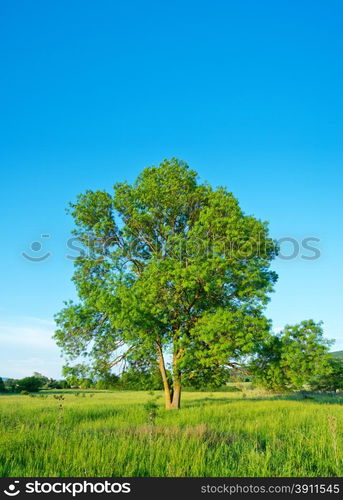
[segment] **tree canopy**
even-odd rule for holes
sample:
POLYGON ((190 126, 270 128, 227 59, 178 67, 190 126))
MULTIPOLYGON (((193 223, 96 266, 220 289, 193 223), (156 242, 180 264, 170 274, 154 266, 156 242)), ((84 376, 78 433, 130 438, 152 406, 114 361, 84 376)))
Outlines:
POLYGON ((310 384, 310 388, 315 391, 329 392, 343 391, 343 360, 338 358, 332 357, 330 355, 325 371, 318 373, 311 379, 310 384))
POLYGON ((164 385, 167 409, 180 407, 181 387, 184 380, 200 378, 212 380, 222 376, 222 370, 228 367, 239 369, 239 364, 242 359, 255 353, 269 336, 270 325, 263 313, 277 276, 269 267, 277 252, 276 245, 269 236, 267 224, 243 212, 233 194, 223 187, 213 188, 208 184, 199 182, 197 174, 181 161, 173 159, 163 161, 160 165, 146 168, 133 184, 116 183, 112 194, 104 191, 86 191, 69 207, 75 224, 74 234, 82 241, 83 252, 75 261, 74 282, 78 290, 79 303, 67 302, 61 312, 56 315, 57 329, 55 335, 58 344, 70 359, 85 358, 86 362, 91 362, 95 372, 108 372, 118 363, 131 360, 158 365, 164 385), (172 384, 167 374, 169 365, 172 373, 172 384))
POLYGON ((250 369, 256 380, 269 389, 274 390, 299 390, 306 384, 314 384, 314 381, 329 376, 332 370, 328 350, 332 342, 324 338, 323 331, 321 323, 316 323, 312 320, 305 320, 299 324, 292 326, 288 325, 279 333, 271 336, 267 341, 260 345, 257 355, 250 365, 250 369))

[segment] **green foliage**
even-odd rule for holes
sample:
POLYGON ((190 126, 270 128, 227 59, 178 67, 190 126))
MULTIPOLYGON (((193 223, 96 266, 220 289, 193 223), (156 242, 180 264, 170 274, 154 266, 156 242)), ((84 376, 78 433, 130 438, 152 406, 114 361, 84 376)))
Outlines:
POLYGON ((40 378, 33 376, 31 377, 26 377, 17 381, 16 387, 16 391, 20 391, 37 392, 42 388, 43 384, 43 380, 40 378))
POLYGON ((5 386, 5 385, 2 378, 0 376, 0 393, 3 392, 5 392, 6 391, 5 386))
POLYGON ((196 390, 214 390, 225 386, 229 382, 230 378, 230 372, 227 368, 222 366, 218 366, 217 368, 213 367, 207 368, 204 367, 202 370, 198 370, 191 372, 189 376, 185 379, 184 384, 184 388, 196 390))
POLYGON ((78 365, 72 366, 67 365, 63 367, 62 372, 69 387, 76 387, 89 388, 93 386, 93 380, 88 377, 89 370, 86 366, 81 364, 76 364, 78 365))
POLYGON ((34 377, 40 380, 41 382, 42 387, 48 384, 50 380, 52 380, 38 372, 33 372, 33 377, 34 377))
POLYGON ((51 378, 50 378, 47 383, 43 386, 43 389, 66 389, 70 387, 67 381, 65 380, 55 380, 51 378))
POLYGON ((330 368, 324 373, 317 375, 311 379, 310 384, 311 389, 315 391, 332 392, 339 391, 343 391, 343 359, 337 358, 329 358, 328 363, 330 368))
POLYGON ((17 380, 15 379, 9 378, 4 381, 5 389, 6 391, 11 392, 15 392, 17 380))
POLYGON ((41 380, 42 388, 45 389, 62 389, 65 381, 58 381, 51 378, 45 376, 38 372, 33 372, 33 376, 38 379, 41 380))
POLYGON ((161 376, 159 372, 155 369, 150 371, 136 371, 130 368, 130 370, 123 372, 118 381, 117 388, 121 389, 130 390, 162 390, 162 385, 161 376))
POLYGON ((314 377, 319 376, 326 376, 330 373, 329 356, 328 351, 331 341, 326 340, 323 336, 323 331, 321 323, 316 323, 312 320, 308 320, 293 326, 287 326, 277 335, 271 335, 268 341, 262 344, 257 355, 250 365, 250 369, 257 381, 265 387, 269 389, 278 391, 291 390, 298 390, 304 387, 305 384, 309 384, 314 377))
POLYGON ((156 401, 156 399, 150 399, 144 404, 144 408, 146 412, 147 416, 148 423, 152 425, 154 425, 158 414, 159 407, 156 401))
POLYGON ((179 386, 184 381, 207 376, 209 383, 221 376, 223 368, 254 352, 268 335, 269 324, 262 314, 277 276, 268 268, 277 251, 274 242, 269 238, 267 224, 243 213, 234 195, 222 187, 214 189, 207 184, 199 184, 196 173, 183 162, 173 159, 144 170, 134 184, 120 183, 114 185, 114 195, 101 191, 89 191, 80 195, 70 209, 76 227, 74 233, 84 245, 84 253, 76 259, 74 280, 81 303, 68 302, 56 318, 58 327, 55 336, 57 343, 71 360, 84 356, 87 363, 92 360, 94 373, 110 374, 111 368, 123 360, 143 359, 151 365, 159 364, 162 376, 169 358, 174 385, 179 386))
POLYGON ((120 377, 114 374, 105 374, 107 375, 103 377, 96 381, 95 385, 96 389, 101 390, 112 390, 116 388, 118 388, 120 377))
MULTIPOLYGON (((65 380, 58 381, 51 378, 46 377, 35 371, 33 377, 26 377, 22 379, 7 379, 4 384, 5 390, 9 392, 36 392, 42 389, 64 389, 70 387, 65 380)), ((1 382, 0 387, 1 389, 1 382)))

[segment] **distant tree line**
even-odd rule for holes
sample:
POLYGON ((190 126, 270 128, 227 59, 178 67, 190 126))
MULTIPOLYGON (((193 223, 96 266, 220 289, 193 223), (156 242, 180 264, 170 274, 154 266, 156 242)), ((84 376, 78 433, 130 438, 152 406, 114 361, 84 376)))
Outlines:
POLYGON ((31 376, 20 379, 9 378, 4 380, 0 377, 0 392, 20 393, 21 392, 37 392, 43 389, 65 389, 71 387, 66 380, 54 380, 53 378, 49 378, 37 372, 33 372, 35 373, 31 376))
POLYGON ((144 371, 135 371, 131 369, 122 373, 121 375, 109 374, 101 378, 93 378, 74 373, 70 373, 67 368, 65 378, 58 380, 53 379, 36 372, 31 376, 20 379, 9 378, 4 380, 0 377, 0 393, 8 392, 6 393, 36 392, 43 390, 83 389, 112 390, 158 390, 162 389, 162 382, 159 372, 152 373, 144 371))
MULTIPOLYGON (((310 347, 308 353, 309 359, 300 366, 297 357, 297 344, 300 350, 300 346, 293 338, 293 344, 289 338, 291 332, 287 330, 275 338, 266 352, 260 353, 260 357, 255 359, 251 364, 247 364, 247 370, 254 368, 254 374, 227 371, 217 378, 209 383, 205 373, 203 379, 199 378, 190 379, 185 386, 185 390, 200 391, 230 391, 236 389, 231 385, 236 382, 238 387, 243 382, 251 382, 268 390, 278 392, 297 391, 306 389, 317 392, 338 392, 343 391, 343 359, 334 357, 326 358, 325 369, 321 367, 317 371, 312 367, 310 347), (279 343, 277 349, 274 343, 279 343), (280 343, 285 345, 281 348, 280 343)), ((41 390, 85 389, 106 390, 133 390, 138 391, 163 390, 163 383, 159 370, 147 368, 140 369, 136 366, 131 366, 120 374, 110 373, 101 377, 93 377, 89 375, 83 365, 77 365, 72 367, 66 366, 63 370, 64 379, 54 380, 36 372, 31 376, 20 379, 11 378, 3 380, 0 376, 0 393, 25 393, 37 392, 41 390)), ((167 370, 167 376, 171 378, 171 374, 167 370)), ((302 351, 302 360, 306 359, 302 351)))

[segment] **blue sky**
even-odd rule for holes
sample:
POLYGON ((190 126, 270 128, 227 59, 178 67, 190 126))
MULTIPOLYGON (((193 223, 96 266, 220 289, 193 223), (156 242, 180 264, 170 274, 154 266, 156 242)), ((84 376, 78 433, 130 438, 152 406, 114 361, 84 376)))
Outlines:
MULTIPOLYGON (((239 199, 244 210, 270 222, 271 235, 276 238, 292 237, 300 243, 307 237, 319 238, 320 258, 309 261, 300 257, 310 253, 300 249, 297 257, 290 260, 277 259, 273 266, 279 274, 279 281, 267 311, 276 328, 308 318, 323 320, 327 337, 336 339, 335 349, 343 349, 343 331, 340 306, 342 302, 342 188, 343 130, 342 3, 338 1, 172 1, 71 1, 50 2, 2 0, 0 21, 0 112, 1 220, 0 375, 10 377, 29 375, 35 370, 57 377, 63 364, 52 338, 54 313, 62 307, 63 300, 76 297, 70 278, 74 269, 65 246, 73 223, 64 212, 68 202, 85 189, 111 189, 114 182, 126 179, 132 182, 142 168, 172 156, 185 160, 205 179, 215 185, 226 185, 239 199), (40 263, 23 258, 22 251, 34 257, 52 254, 40 263), (41 250, 30 249, 31 242, 41 242, 41 250)), ((293 246, 287 242, 282 246, 284 255, 292 253, 293 246)))

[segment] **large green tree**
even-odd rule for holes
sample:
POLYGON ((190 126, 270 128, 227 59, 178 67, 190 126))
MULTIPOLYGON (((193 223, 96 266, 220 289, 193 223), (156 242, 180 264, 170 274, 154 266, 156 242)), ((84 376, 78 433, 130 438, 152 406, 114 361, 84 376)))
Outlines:
POLYGON ((315 375, 309 382, 311 389, 315 391, 334 392, 339 391, 343 391, 343 360, 338 358, 330 357, 328 360, 328 365, 325 371, 315 375))
POLYGON ((215 189, 198 181, 197 174, 183 162, 173 159, 155 166, 144 169, 134 184, 122 183, 115 184, 113 195, 103 191, 88 191, 80 195, 70 209, 75 223, 75 234, 83 244, 84 252, 76 259, 74 279, 80 299, 79 303, 68 302, 56 317, 57 327, 55 338, 67 356, 75 359, 81 356, 93 361, 93 369, 106 372, 121 361, 136 360, 158 365, 165 393, 166 408, 180 408, 182 382, 190 378, 213 380, 221 376, 225 367, 238 368, 243 357, 253 354, 268 335, 269 323, 262 313, 277 276, 268 268, 276 253, 275 243, 269 238, 267 224, 243 213, 234 195, 222 187, 215 189), (168 375, 167 368, 172 372, 172 382, 168 375))
POLYGON ((321 323, 317 323, 312 320, 305 320, 299 324, 287 326, 277 334, 271 335, 267 341, 260 345, 258 352, 250 365, 251 372, 259 383, 268 389, 276 391, 299 390, 310 384, 315 379, 329 376, 331 372, 329 348, 333 341, 325 339, 321 323))

